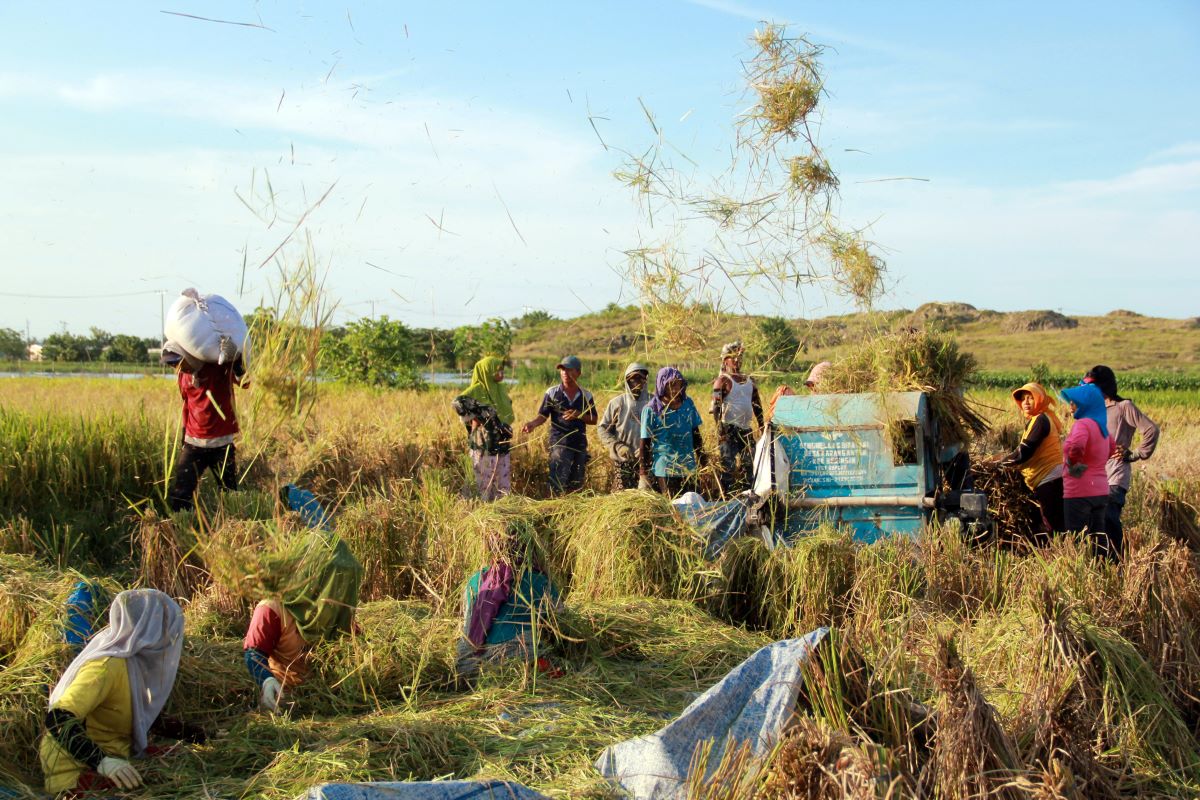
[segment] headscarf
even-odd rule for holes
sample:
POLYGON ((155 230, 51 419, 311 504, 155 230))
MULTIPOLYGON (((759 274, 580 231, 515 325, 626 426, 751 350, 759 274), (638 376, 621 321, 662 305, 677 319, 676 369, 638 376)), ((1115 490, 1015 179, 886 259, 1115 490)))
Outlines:
POLYGON ((489 405, 496 409, 498 420, 511 426, 515 419, 513 408, 507 389, 502 383, 496 381, 494 376, 505 364, 504 359, 494 356, 488 356, 479 360, 473 368, 471 382, 463 395, 474 399, 479 403, 489 405))
POLYGON ((282 604, 295 620, 301 636, 310 644, 350 631, 358 601, 363 567, 340 536, 314 529, 304 537, 294 558, 295 564, 286 580, 286 586, 282 592, 282 604))
POLYGON ((1100 389, 1093 384, 1084 383, 1078 386, 1062 390, 1060 394, 1067 402, 1073 402, 1076 406, 1074 413, 1074 419, 1091 419, 1096 422, 1103 437, 1108 438, 1107 421, 1107 411, 1105 406, 1104 397, 1100 389))
POLYGON ((1118 393, 1117 379, 1112 369, 1104 365, 1096 365, 1085 374, 1084 382, 1093 384, 1100 389, 1104 397, 1119 402, 1124 399, 1118 393))
POLYGON ((51 693, 49 700, 51 706, 61 698, 86 663, 108 657, 124 659, 127 665, 132 707, 132 738, 134 755, 141 754, 146 747, 148 730, 165 706, 175 681, 183 644, 183 614, 177 603, 161 591, 150 589, 122 591, 114 600, 109 611, 109 624, 95 635, 69 665, 51 693))
POLYGON ((1046 393, 1043 387, 1038 382, 1029 382, 1011 393, 1014 402, 1020 409, 1020 400, 1018 395, 1022 393, 1029 393, 1034 399, 1033 414, 1034 418, 1039 414, 1046 414, 1057 433, 1061 434, 1061 421, 1056 412, 1056 401, 1046 393))
POLYGON ((683 380, 683 389, 680 400, 686 398, 687 381, 679 370, 674 367, 667 366, 660 369, 656 378, 655 393, 649 404, 654 413, 661 417, 664 413, 668 401, 667 392, 670 383, 676 379, 683 380))
POLYGON ((630 376, 636 373, 642 373, 648 376, 649 369, 640 363, 636 362, 632 362, 626 368, 623 375, 623 390, 625 395, 633 402, 645 397, 646 387, 643 385, 642 395, 635 397, 629 385, 629 380, 630 376))
POLYGON ((833 366, 831 362, 827 361, 823 361, 814 365, 811 369, 806 378, 805 383, 810 389, 816 389, 819 385, 825 373, 833 366))

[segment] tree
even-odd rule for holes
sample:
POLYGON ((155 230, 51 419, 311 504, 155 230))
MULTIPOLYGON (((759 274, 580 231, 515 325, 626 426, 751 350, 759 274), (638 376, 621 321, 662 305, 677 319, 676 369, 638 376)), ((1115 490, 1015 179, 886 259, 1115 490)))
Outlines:
POLYGON ((431 368, 454 368, 456 364, 454 345, 454 334, 453 330, 435 328, 421 328, 412 330, 415 344, 420 355, 421 363, 431 368))
POLYGON ((454 351, 458 367, 462 369, 471 366, 484 356, 497 356, 507 359, 511 350, 514 333, 512 328, 507 321, 497 318, 492 318, 478 326, 461 326, 454 331, 454 351))
POLYGON ((525 313, 518 317, 513 318, 509 321, 513 330, 522 330, 527 328, 531 328, 556 319, 555 317, 545 310, 532 310, 525 313))
POLYGON ((379 386, 411 388, 423 385, 418 368, 417 349, 412 332, 400 322, 383 316, 377 319, 361 319, 350 323, 344 328, 325 333, 321 347, 321 365, 328 375, 338 381, 379 386))
POLYGON ((7 360, 21 360, 27 357, 26 349, 26 345, 23 338, 19 332, 10 328, 0 328, 0 359, 7 360))
POLYGON ((799 342, 789 323, 785 319, 778 317, 768 317, 760 320, 750 338, 750 352, 760 367, 772 370, 786 370, 792 366, 799 347, 799 342))
POLYGON ((91 343, 91 339, 65 332, 48 335, 43 343, 42 355, 44 360, 60 362, 80 362, 89 360, 89 347, 91 343))
POLYGON ((126 334, 119 334, 112 337, 111 344, 102 352, 102 360, 109 362, 132 363, 142 363, 148 361, 148 348, 157 347, 159 343, 157 340, 149 340, 126 334))

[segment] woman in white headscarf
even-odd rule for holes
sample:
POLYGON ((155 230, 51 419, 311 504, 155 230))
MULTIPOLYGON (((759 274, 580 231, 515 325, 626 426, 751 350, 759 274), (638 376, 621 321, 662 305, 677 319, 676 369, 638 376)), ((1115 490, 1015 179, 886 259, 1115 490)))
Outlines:
POLYGON ((68 667, 50 695, 50 704, 39 752, 47 792, 56 793, 74 789, 107 789, 109 784, 126 791, 141 784, 141 777, 128 759, 145 753, 148 731, 164 707, 174 684, 183 645, 183 615, 177 603, 159 590, 144 589, 121 592, 110 605, 109 625, 94 636, 68 667))

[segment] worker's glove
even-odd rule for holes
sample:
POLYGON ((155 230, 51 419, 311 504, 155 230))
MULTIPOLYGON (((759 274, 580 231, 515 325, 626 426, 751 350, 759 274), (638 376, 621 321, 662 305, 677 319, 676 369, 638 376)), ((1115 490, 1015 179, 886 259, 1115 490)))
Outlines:
POLYGON ((646 474, 640 474, 638 481, 638 490, 652 491, 652 485, 649 478, 646 474))
POLYGON ((279 680, 273 677, 265 679, 261 687, 261 694, 259 703, 259 707, 264 710, 273 712, 278 709, 279 698, 282 691, 282 686, 279 680))
POLYGON ((614 445, 614 451, 617 457, 617 460, 622 462, 630 460, 633 455, 633 450, 629 445, 623 442, 619 442, 614 445))
POLYGON ((135 768, 125 759, 107 756, 102 759, 97 768, 98 773, 109 780, 120 789, 131 790, 141 785, 142 781, 141 777, 135 768))

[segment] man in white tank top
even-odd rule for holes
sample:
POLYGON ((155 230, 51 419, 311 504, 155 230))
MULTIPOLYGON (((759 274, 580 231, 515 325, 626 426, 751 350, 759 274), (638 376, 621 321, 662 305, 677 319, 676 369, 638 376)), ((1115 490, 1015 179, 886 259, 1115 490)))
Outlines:
POLYGON ((717 425, 720 454, 720 486, 725 495, 749 489, 752 479, 754 436, 752 421, 756 421, 759 431, 763 425, 763 411, 757 387, 749 377, 741 373, 742 345, 737 341, 725 344, 721 351, 722 369, 713 383, 711 412, 717 425))

